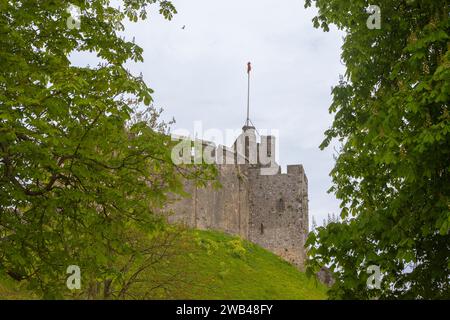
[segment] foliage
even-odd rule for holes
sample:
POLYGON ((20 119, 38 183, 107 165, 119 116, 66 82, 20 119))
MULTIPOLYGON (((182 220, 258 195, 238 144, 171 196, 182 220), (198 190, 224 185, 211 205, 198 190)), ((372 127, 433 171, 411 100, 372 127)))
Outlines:
POLYGON ((328 130, 321 148, 326 148, 334 138, 342 144, 331 174, 334 183, 331 189, 341 201, 341 222, 333 222, 311 234, 307 242, 310 248, 309 273, 315 272, 321 265, 330 265, 337 281, 330 292, 330 298, 449 298, 450 206, 450 116, 449 112, 450 76, 450 25, 448 1, 424 0, 397 1, 381 0, 376 3, 381 8, 381 29, 369 29, 366 24, 369 14, 366 10, 369 1, 317 0, 306 0, 306 7, 316 4, 319 13, 314 19, 314 25, 328 31, 330 23, 345 31, 341 57, 346 66, 346 74, 332 91, 333 99, 330 112, 335 114, 332 127, 328 130), (380 289, 369 289, 366 284, 369 275, 366 268, 371 265, 379 265, 383 276, 380 289))
POLYGON ((246 255, 246 251, 247 252, 241 239, 236 239, 229 241, 227 244, 230 251, 233 256, 240 259, 244 259, 246 255))
POLYGON ((208 255, 212 255, 216 253, 219 248, 219 246, 217 242, 211 239, 207 238, 203 238, 199 236, 196 236, 196 242, 199 247, 205 249, 207 254, 208 255))
POLYGON ((169 20, 176 11, 170 2, 161 0, 120 0, 120 7, 113 7, 108 0, 72 1, 82 11, 79 28, 69 28, 68 1, 16 1, 0 0, 0 265, 0 270, 17 280, 26 280, 32 290, 46 298, 63 297, 66 293, 66 267, 77 264, 81 269, 82 285, 88 286, 99 279, 111 280, 121 277, 120 262, 124 257, 142 254, 142 248, 129 239, 136 235, 147 237, 161 228, 161 217, 154 214, 164 204, 168 193, 182 193, 181 178, 194 178, 201 182, 214 176, 206 166, 188 170, 173 166, 170 156, 172 145, 165 124, 157 122, 159 112, 152 107, 152 91, 139 76, 132 75, 123 65, 128 61, 142 61, 142 49, 132 41, 128 41, 118 35, 123 28, 122 21, 127 18, 133 21, 145 19, 151 4, 159 4, 160 12, 169 20), (71 65, 68 56, 75 51, 95 53, 102 62, 96 67, 78 67, 71 65), (144 104, 147 111, 138 113, 144 104))
POLYGON ((188 282, 188 276, 185 271, 186 267, 182 263, 178 263, 183 256, 192 251, 191 234, 178 226, 163 224, 161 228, 153 231, 150 235, 146 233, 128 232, 126 240, 130 243, 134 250, 121 255, 114 263, 114 269, 120 271, 112 276, 98 277, 96 281, 91 282, 89 287, 81 292, 68 297, 75 298, 80 297, 94 299, 100 298, 107 299, 150 299, 167 297, 172 290, 176 290, 180 285, 188 282))
POLYGON ((0 272, 0 299, 5 300, 18 300, 22 299, 31 300, 36 298, 32 293, 26 290, 24 283, 18 282, 11 278, 6 274, 0 272))
MULTIPOLYGON (((326 287, 322 284, 310 279, 302 272, 272 253, 256 245, 216 231, 185 230, 181 232, 172 228, 167 235, 176 235, 175 243, 168 248, 174 254, 167 255, 162 259, 156 259, 154 264, 142 271, 128 289, 123 299, 216 299, 220 300, 227 299, 326 299, 326 287), (237 259, 227 248, 230 241, 239 241, 246 250, 248 259, 237 259), (215 254, 210 255, 202 243, 214 243, 219 247, 215 254)), ((22 288, 12 287, 15 283, 0 274, 0 298, 14 299, 33 298, 22 288)), ((159 237, 163 236, 164 232, 160 232, 159 237)), ((157 243, 164 243, 161 238, 157 243)), ((129 277, 133 272, 127 272, 129 277)), ((93 287, 92 289, 102 289, 93 287)))

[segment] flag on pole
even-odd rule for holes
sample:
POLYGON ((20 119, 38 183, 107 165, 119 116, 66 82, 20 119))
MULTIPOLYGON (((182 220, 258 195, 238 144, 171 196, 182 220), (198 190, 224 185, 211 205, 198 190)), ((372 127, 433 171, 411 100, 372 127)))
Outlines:
POLYGON ((247 67, 247 73, 250 73, 251 69, 252 69, 251 64, 252 63, 248 62, 247 67))

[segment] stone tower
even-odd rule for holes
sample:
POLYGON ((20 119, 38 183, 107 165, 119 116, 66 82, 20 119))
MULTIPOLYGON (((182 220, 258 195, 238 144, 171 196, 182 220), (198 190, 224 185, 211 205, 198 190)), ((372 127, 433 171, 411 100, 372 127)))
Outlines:
MULTIPOLYGON (((219 190, 211 187, 198 188, 188 181, 185 185, 185 189, 191 196, 187 198, 176 198, 168 207, 173 214, 169 217, 169 221, 183 223, 190 227, 202 229, 217 229, 244 238, 269 250, 295 265, 302 270, 304 266, 306 255, 304 246, 308 229, 308 182, 302 165, 287 165, 287 173, 282 173, 279 165, 275 161, 275 136, 261 136, 259 143, 256 134, 256 129, 252 126, 246 125, 232 147, 218 146, 214 148, 214 155, 219 174, 218 178, 222 186, 219 190)), ((204 146, 211 146, 212 142, 203 142, 204 146)))

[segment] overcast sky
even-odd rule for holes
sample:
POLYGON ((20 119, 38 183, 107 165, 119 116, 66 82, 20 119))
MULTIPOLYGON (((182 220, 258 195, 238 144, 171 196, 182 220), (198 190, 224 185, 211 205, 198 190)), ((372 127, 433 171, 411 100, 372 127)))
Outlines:
POLYGON ((332 124, 332 116, 327 112, 331 101, 331 87, 335 85, 345 70, 339 59, 343 35, 334 29, 327 33, 313 28, 311 20, 316 12, 315 8, 304 9, 304 0, 234 0, 222 1, 200 0, 173 0, 178 12, 172 21, 164 20, 155 10, 146 21, 126 24, 126 38, 135 37, 135 42, 144 49, 144 63, 127 65, 136 74, 142 73, 146 82, 154 91, 155 106, 164 108, 164 120, 177 119, 173 129, 180 128, 194 131, 194 121, 202 121, 203 129, 240 129, 245 122, 247 86, 246 63, 252 61, 251 104, 250 116, 257 129, 279 129, 279 160, 284 172, 286 164, 303 164, 309 181, 309 200, 310 220, 313 214, 319 225, 329 212, 339 213, 339 204, 334 195, 326 193, 331 185, 329 173, 333 166, 333 148, 323 151, 318 148, 324 137, 324 131, 332 124))

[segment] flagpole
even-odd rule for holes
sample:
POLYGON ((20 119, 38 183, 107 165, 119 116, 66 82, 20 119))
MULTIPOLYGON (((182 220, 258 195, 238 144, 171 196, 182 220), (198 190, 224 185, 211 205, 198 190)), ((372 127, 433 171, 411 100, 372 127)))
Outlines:
POLYGON ((249 126, 250 119, 249 118, 249 114, 250 96, 250 76, 251 66, 249 61, 247 69, 248 77, 248 87, 247 104, 247 113, 246 126, 249 126))
POLYGON ((250 72, 248 72, 248 89, 247 106, 247 116, 246 125, 249 126, 249 105, 250 101, 249 103, 250 97, 250 72))

